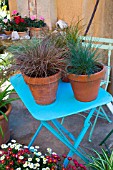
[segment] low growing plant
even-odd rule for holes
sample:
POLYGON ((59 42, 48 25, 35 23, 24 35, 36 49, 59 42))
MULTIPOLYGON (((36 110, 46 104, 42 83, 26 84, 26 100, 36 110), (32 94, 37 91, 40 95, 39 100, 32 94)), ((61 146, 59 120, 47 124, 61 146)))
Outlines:
POLYGON ((70 161, 69 165, 65 168, 61 162, 61 158, 66 158, 66 155, 61 156, 63 157, 58 156, 55 152, 53 152, 51 148, 47 148, 47 152, 44 154, 41 153, 39 149, 39 146, 31 146, 29 151, 27 146, 22 145, 16 142, 15 140, 11 140, 11 143, 6 144, 2 144, 1 147, 2 150, 0 150, 0 170, 29 170, 33 169, 40 170, 86 170, 86 167, 82 164, 80 164, 77 160, 73 159, 70 157, 68 157, 69 162, 70 161), (71 163, 72 161, 72 165, 71 163))

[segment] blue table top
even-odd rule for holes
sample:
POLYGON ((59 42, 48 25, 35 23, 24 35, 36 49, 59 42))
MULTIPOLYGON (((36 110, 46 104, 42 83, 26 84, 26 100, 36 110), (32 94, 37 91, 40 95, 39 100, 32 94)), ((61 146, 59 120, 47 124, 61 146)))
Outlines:
POLYGON ((56 100, 54 103, 47 105, 38 105, 35 101, 28 86, 24 81, 23 77, 21 74, 17 74, 17 75, 11 77, 10 80, 10 81, 14 88, 17 93, 33 117, 38 120, 43 120, 45 121, 59 118, 64 117, 71 115, 76 114, 80 112, 88 110, 108 103, 112 101, 113 101, 113 99, 111 95, 107 92, 104 89, 100 88, 98 96, 96 99, 90 102, 81 102, 75 99, 74 96, 70 83, 65 83, 61 81, 59 81, 59 83, 56 100))

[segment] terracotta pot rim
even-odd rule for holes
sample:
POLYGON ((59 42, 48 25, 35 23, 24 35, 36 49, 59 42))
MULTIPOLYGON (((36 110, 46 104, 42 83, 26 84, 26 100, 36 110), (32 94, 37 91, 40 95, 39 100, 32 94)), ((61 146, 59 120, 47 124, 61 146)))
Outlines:
POLYGON ((13 31, 4 30, 4 31, 6 35, 10 35, 12 32, 13 31))
POLYGON ((22 31, 24 32, 20 31, 16 31, 19 33, 26 33, 28 31, 22 31))
POLYGON ((61 71, 59 71, 59 72, 51 76, 46 77, 42 78, 36 77, 35 78, 31 77, 28 76, 23 73, 22 74, 26 83, 31 84, 47 84, 49 83, 47 82, 52 83, 56 81, 61 78, 61 71))
MULTIPOLYGON (((12 109, 12 105, 11 104, 7 104, 7 108, 9 109, 5 112, 5 114, 7 117, 10 113, 12 109)), ((5 119, 3 115, 0 115, 0 120, 5 119)))
POLYGON ((35 27, 30 27, 31 30, 40 30, 44 27, 39 28, 35 27))
POLYGON ((80 75, 72 74, 68 74, 68 76, 69 80, 76 81, 82 81, 80 82, 89 81, 95 81, 93 80, 102 79, 100 78, 104 77, 106 69, 106 66, 103 64, 100 63, 98 64, 102 66, 102 70, 96 73, 89 75, 91 76, 85 75, 80 75))

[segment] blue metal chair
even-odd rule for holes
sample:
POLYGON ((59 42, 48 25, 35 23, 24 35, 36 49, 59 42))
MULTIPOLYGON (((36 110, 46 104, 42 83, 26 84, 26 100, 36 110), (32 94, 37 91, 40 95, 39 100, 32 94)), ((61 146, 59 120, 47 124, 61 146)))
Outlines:
MULTIPOLYGON (((86 133, 91 124, 90 121, 93 115, 95 108, 113 101, 113 99, 111 95, 103 89, 101 87, 97 99, 91 102, 81 102, 75 99, 73 93, 70 83, 63 83, 61 80, 59 83, 56 100, 55 102, 49 105, 41 106, 43 105, 38 105, 35 101, 28 86, 24 81, 22 74, 18 74, 10 78, 10 81, 20 98, 23 102, 30 113, 36 120, 40 121, 40 124, 38 128, 30 142, 28 146, 30 148, 36 138, 41 130, 43 126, 45 127, 65 145, 70 149, 68 156, 73 156, 73 153, 77 155, 86 162, 90 160, 80 146, 80 144, 86 133), (64 117, 66 117, 86 111, 86 110, 90 110, 90 111, 86 118, 79 134, 75 139, 75 137, 72 133, 67 130, 57 119, 64 117)), ((67 158, 64 163, 65 167, 66 166, 68 162, 67 158)))
MULTIPOLYGON (((107 51, 108 52, 107 57, 106 72, 105 78, 102 80, 100 86, 104 88, 106 91, 108 87, 109 82, 110 83, 109 79, 110 81, 110 77, 111 63, 111 53, 113 49, 113 39, 103 38, 93 37, 85 36, 87 37, 82 36, 80 37, 83 41, 84 39, 83 45, 88 45, 90 41, 94 43, 92 43, 92 48, 96 48, 107 51)), ((91 141, 91 138, 96 124, 98 117, 105 119, 110 123, 111 123, 111 121, 107 115, 107 114, 102 106, 98 107, 100 108, 95 108, 97 109, 93 112, 96 112, 96 116, 91 129, 89 136, 89 141, 91 141)), ((113 115, 113 106, 111 102, 107 104, 106 105, 113 115)))

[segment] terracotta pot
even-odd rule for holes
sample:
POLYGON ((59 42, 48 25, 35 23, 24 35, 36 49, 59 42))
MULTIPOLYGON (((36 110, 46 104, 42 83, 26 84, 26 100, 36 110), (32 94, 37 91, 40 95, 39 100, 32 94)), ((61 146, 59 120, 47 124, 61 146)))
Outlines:
MULTIPOLYGON (((10 139, 10 134, 9 125, 9 121, 6 120, 3 115, 0 115, 0 126, 1 126, 3 131, 4 137, 2 137, 1 133, 0 136, 0 145, 4 143, 7 143, 10 139)), ((10 114, 12 108, 11 104, 8 104, 7 106, 7 110, 5 114, 6 114, 7 118, 9 118, 9 114, 10 114)))
POLYGON ((106 70, 104 65, 101 65, 102 70, 100 72, 93 74, 89 75, 91 76, 85 75, 81 75, 69 74, 68 77, 70 81, 74 94, 75 98, 80 101, 84 102, 88 102, 96 99, 97 95, 98 95, 98 91, 100 86, 100 81, 101 83, 102 78, 104 78, 105 74, 105 70, 106 70))
POLYGON ((4 31, 6 35, 11 35, 12 33, 12 31, 5 31, 7 30, 4 31))
POLYGON ((30 37, 39 37, 37 36, 41 35, 42 31, 43 31, 44 27, 43 28, 39 28, 31 27, 30 30, 30 37))
POLYGON ((19 36, 22 37, 26 36, 27 34, 27 32, 18 32, 19 36))
POLYGON ((23 75, 25 81, 28 85, 36 102, 37 103, 43 105, 45 105, 50 104, 56 100, 56 94, 58 86, 58 80, 60 79, 61 75, 61 74, 59 71, 57 74, 44 78, 32 78, 25 75, 23 75))

